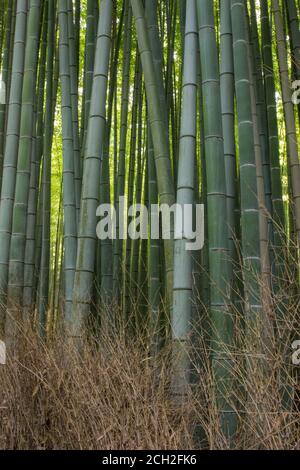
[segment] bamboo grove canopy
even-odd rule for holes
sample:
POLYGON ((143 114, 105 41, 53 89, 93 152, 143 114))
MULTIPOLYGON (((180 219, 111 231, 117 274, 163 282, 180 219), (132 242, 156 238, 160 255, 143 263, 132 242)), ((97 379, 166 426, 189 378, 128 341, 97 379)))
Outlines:
MULTIPOLYGON (((237 324, 241 318, 247 331, 245 348, 259 349, 257 338, 274 335, 287 343, 293 332, 282 331, 288 304, 299 295, 300 191, 299 143, 300 103, 300 2, 295 0, 84 0, 0 0, 0 59, 1 81, 0 124, 0 333, 8 345, 15 344, 19 321, 25 320, 33 323, 42 337, 49 338, 59 328, 81 348, 91 321, 94 330, 107 329, 112 335, 116 323, 123 321, 130 331, 153 329, 148 353, 155 356, 164 341, 171 337, 173 346, 174 394, 181 400, 191 379, 188 344, 192 336, 200 336, 210 345, 210 358, 222 425, 231 434, 236 427, 235 418, 227 396, 233 391, 231 350, 234 346, 237 324), (120 228, 130 222, 129 206, 151 208, 155 203, 169 207, 174 204, 204 207, 204 246, 196 250, 186 250, 189 234, 169 238, 151 236, 150 211, 147 237, 133 239, 119 236, 120 228), (100 204, 113 204, 115 208, 115 238, 97 238, 97 209, 100 204)), ((171 236, 175 230, 171 219, 171 236)))

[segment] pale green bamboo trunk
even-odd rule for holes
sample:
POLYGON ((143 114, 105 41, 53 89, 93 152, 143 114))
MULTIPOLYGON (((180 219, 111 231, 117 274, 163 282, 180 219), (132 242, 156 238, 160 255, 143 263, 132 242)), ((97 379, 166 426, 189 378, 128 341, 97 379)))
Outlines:
MULTIPOLYGON (((12 18, 12 26, 10 30, 10 44, 14 44, 14 39, 16 27, 17 9, 17 0, 13 0, 13 4, 12 9, 13 7, 12 18)), ((12 76, 12 72, 13 54, 14 49, 12 46, 9 51, 9 58, 8 79, 8 89, 10 90, 12 76)), ((27 4, 28 2, 28 0, 27 0, 27 4)))
MULTIPOLYGON (((272 0, 272 5, 275 27, 277 47, 277 54, 279 69, 285 124, 288 166, 288 179, 290 195, 289 215, 291 216, 290 223, 291 248, 292 258, 295 265, 291 267, 291 271, 295 285, 299 284, 299 270, 297 274, 297 260, 300 256, 297 252, 297 242, 299 249, 300 235, 300 178, 299 151, 297 138, 296 121, 294 111, 294 106, 292 100, 292 91, 290 86, 290 82, 285 27, 283 18, 278 0, 272 0)), ((293 392, 292 385, 288 376, 288 367, 284 370, 279 372, 282 391, 282 396, 283 404, 288 410, 292 406, 291 401, 293 392)), ((289 328, 285 328, 279 324, 279 326, 283 340, 280 345, 280 349, 283 353, 284 357, 288 357, 290 351, 283 346, 291 341, 289 328)))
MULTIPOLYGON (((231 0, 231 12, 233 36, 235 80, 239 145, 240 186, 241 202, 241 236, 242 272, 245 298, 243 322, 245 326, 245 335, 243 341, 245 352, 247 373, 252 375, 254 370, 259 370, 262 378, 264 377, 266 363, 262 359, 262 337, 265 332, 266 312, 262 310, 261 291, 261 261, 260 252, 259 201, 257 182, 256 152, 257 138, 257 130, 255 130, 255 113, 253 113, 253 91, 249 57, 249 50, 246 2, 242 0, 231 0)), ((244 390, 245 400, 247 400, 247 390, 244 390)))
MULTIPOLYGON (((160 239, 152 239, 150 236, 149 243, 148 279, 148 300, 149 304, 150 326, 151 324, 150 332, 152 336, 152 340, 153 344, 152 349, 154 355, 157 351, 159 346, 160 318, 161 285, 161 278, 159 258, 160 258, 160 239)), ((153 144, 150 126, 148 123, 148 157, 147 161, 148 165, 148 185, 149 207, 158 203, 158 195, 157 180, 155 164, 153 144)), ((149 229, 151 233, 151 214, 149 214, 149 229)))
MULTIPOLYGON (((95 46, 97 27, 97 19, 94 15, 95 4, 95 0, 88 0, 87 3, 86 34, 85 41, 85 54, 84 77, 84 94, 82 116, 82 125, 81 138, 82 142, 81 149, 81 158, 83 162, 85 148, 86 144, 87 128, 89 113, 90 106, 92 85, 93 79, 94 62, 95 54, 95 46)), ((83 166, 81 161, 81 167, 83 166)))
POLYGON ((22 0, 18 2, 16 14, 16 24, 14 40, 13 53, 10 94, 8 107, 6 143, 4 155, 3 176, 3 181, 1 191, 0 218, 0 294, 1 298, 0 305, 0 315, 1 331, 4 327, 6 298, 8 277, 8 271, 13 210, 17 160, 20 128, 21 106, 25 51, 26 31, 27 9, 27 0, 22 0))
MULTIPOLYGON (((145 148, 143 144, 146 141, 145 134, 143 134, 143 91, 140 89, 138 104, 138 120, 137 143, 137 163, 134 177, 135 195, 134 201, 136 205, 142 204, 142 196, 147 201, 143 203, 148 205, 149 197, 148 187, 145 186, 148 185, 148 167, 144 168, 145 159, 147 165, 147 158, 144 157, 145 148), (144 183, 143 180, 143 172, 144 174, 144 183)), ((147 241, 138 239, 136 240, 130 240, 131 245, 130 274, 130 281, 132 301, 132 305, 137 307, 141 305, 141 299, 144 295, 147 288, 143 279, 140 284, 139 277, 143 268, 138 262, 142 258, 139 252, 145 250, 145 243, 147 246, 147 241)), ((147 260, 143 259, 143 260, 147 265, 147 260)), ((141 218, 143 221, 143 214, 141 214, 141 218)), ((142 300, 142 305, 146 304, 142 300)), ((138 71, 141 72, 141 67, 138 71)), ((142 311, 139 312, 142 316, 142 311)), ((141 231, 143 230, 141 226, 141 231)))
POLYGON ((76 219, 78 224, 79 222, 81 187, 81 173, 80 150, 78 116, 78 80, 77 59, 76 57, 78 53, 75 48, 75 35, 73 19, 73 4, 72 0, 68 0, 68 31, 69 53, 70 79, 71 102, 72 106, 72 123, 73 141, 74 163, 75 198, 76 202, 76 219))
POLYGON ((233 338, 233 322, 232 313, 228 309, 227 303, 230 293, 230 284, 228 254, 229 256, 227 207, 226 202, 226 188, 223 137, 220 88, 218 58, 213 3, 207 0, 198 0, 197 3, 203 98, 204 116, 205 157, 207 185, 207 212, 209 260, 210 294, 210 303, 209 312, 210 320, 211 360, 215 383, 215 400, 220 419, 220 426, 225 436, 229 438, 234 434, 236 425, 233 412, 232 367, 231 349, 233 338))
MULTIPOLYGON (((152 345, 152 353, 154 354, 158 351, 160 340, 160 330, 161 328, 160 321, 161 282, 159 257, 161 241, 150 238, 149 242, 148 281, 148 295, 150 322, 151 327, 150 329, 152 345)), ((163 72, 163 50, 158 21, 158 9, 157 0, 151 0, 145 3, 145 13, 146 21, 148 26, 149 38, 158 88, 161 108, 164 113, 164 118, 166 125, 166 132, 168 136, 166 97, 163 72)), ((158 192, 153 143, 150 125, 148 121, 148 139, 147 143, 148 149, 148 156, 147 160, 148 168, 148 186, 149 207, 158 203, 158 192)), ((151 232, 151 213, 149 216, 149 228, 151 232)))
POLYGON ((124 198, 125 194, 126 159, 126 151, 128 132, 128 116, 129 106, 130 84, 131 45, 132 11, 130 7, 129 0, 126 1, 123 53, 122 76, 121 109, 120 122, 120 138, 118 159, 117 180, 117 188, 115 205, 116 211, 116 237, 113 249, 114 253, 113 266, 113 291, 114 301, 117 303, 121 301, 122 287, 123 287, 122 278, 122 274, 124 269, 123 260, 123 241, 120 235, 120 228, 124 226, 125 218, 125 214, 119 214, 120 205, 119 204, 119 198, 124 198))
POLYGON ((0 189, 2 185, 3 162, 4 154, 5 135, 6 119, 6 113, 8 101, 9 93, 8 85, 9 51, 11 49, 13 49, 13 44, 10 43, 11 32, 12 24, 12 2, 8 2, 6 15, 5 18, 5 29, 3 39, 3 43, 1 52, 3 55, 1 66, 1 70, 2 74, 1 78, 4 85, 6 89, 5 103, 0 103, 0 189))
POLYGON ((275 24, 277 45, 277 54, 278 58, 281 84, 282 97, 285 120, 287 145, 288 160, 291 178, 291 185, 293 202, 295 214, 295 220, 298 243, 300 242, 300 170, 298 150, 296 127, 293 102, 292 101, 292 91, 290 85, 287 50, 285 40, 283 19, 278 0, 272 0, 272 5, 275 24))
POLYGON ((285 0, 288 15, 288 19, 290 27, 290 34, 291 46, 293 57, 293 61, 295 68, 297 81, 300 79, 300 38, 299 19, 295 0, 285 0))
MULTIPOLYGON (((161 107, 153 59, 142 3, 140 0, 131 0, 132 7, 135 21, 138 43, 144 75, 150 127, 152 135, 159 196, 160 196, 160 204, 166 204, 171 207, 175 201, 173 177, 171 167, 169 148, 169 144, 167 138, 167 132, 165 124, 164 113, 161 107)), ((172 304, 173 274, 173 236, 172 231, 170 240, 164 240, 164 248, 166 279, 166 292, 169 303, 172 304)))
POLYGON ((76 201, 75 192, 74 161, 73 139, 72 116, 71 89, 69 55, 68 16, 67 0, 60 0, 58 4, 59 40, 59 67, 61 98, 62 129, 63 151, 63 195, 64 217, 64 265, 63 269, 64 281, 64 293, 65 325, 67 330, 72 326, 73 320, 73 292, 75 271, 76 267, 77 237, 76 201))
POLYGON ((259 128, 260 132, 259 136, 261 144, 264 187, 266 206, 269 215, 268 222, 268 233, 269 241, 273 243, 273 229, 272 218, 273 214, 272 205, 271 179, 270 172, 270 160, 268 136, 266 103, 263 76, 263 68, 262 55, 260 46, 257 19, 256 5, 255 0, 251 0, 251 22, 250 35, 252 48, 252 60, 254 88, 255 90, 257 111, 259 128))
POLYGON ((250 312, 257 317, 261 310, 258 279, 256 278, 261 272, 259 240, 259 218, 257 188, 256 167, 254 148, 254 140, 252 107, 249 62, 248 64, 248 52, 246 14, 244 1, 235 0, 231 0, 231 11, 233 35, 235 78, 239 140, 240 180, 241 202, 242 252, 245 272, 244 283, 246 294, 246 303, 250 312))
MULTIPOLYGON (((182 102, 180 136, 178 170, 177 195, 176 201, 183 213, 187 204, 194 205, 194 196, 196 144, 197 86, 197 54, 198 50, 197 15, 195 0, 188 0, 186 10, 186 17, 182 90, 182 102)), ((188 349, 191 332, 192 292, 192 251, 188 251, 187 244, 193 242, 182 227, 176 227, 176 218, 175 221, 174 264, 174 277, 172 323, 173 351, 173 365, 174 369, 173 384, 173 392, 181 402, 186 399, 187 387, 190 380, 190 357, 188 349)))
POLYGON ((145 16, 148 27, 148 31, 150 44, 153 57, 153 60, 158 87, 159 93, 159 97, 162 109, 165 114, 165 119, 167 124, 166 99, 166 94, 164 85, 163 68, 163 51, 162 44, 159 31, 157 9, 158 9, 157 0, 148 0, 145 4, 145 16))
MULTIPOLYGON (((114 151, 111 150, 111 134, 114 109, 116 108, 118 95, 117 84, 118 68, 122 33, 125 8, 124 3, 119 20, 119 26, 112 50, 113 58, 111 65, 109 93, 107 108, 107 128, 101 168, 100 187, 100 204, 109 203, 113 199, 113 195, 116 187, 111 191, 110 173, 110 169, 113 163, 114 155, 117 150, 117 145, 115 141, 114 146, 114 151)), ((112 302, 113 282, 113 243, 111 239, 100 240, 100 257, 101 269, 100 301, 104 308, 104 312, 111 313, 111 309, 107 308, 112 302)), ((114 141, 117 136, 116 120, 114 126, 114 141)))
POLYGON ((78 337, 83 334, 83 326, 89 316, 93 290, 97 240, 96 235, 96 227, 97 223, 96 212, 99 201, 99 191, 101 160, 105 136, 107 86, 111 40, 111 33, 113 4, 112 0, 102 0, 100 11, 97 38, 94 74, 91 98, 90 116, 88 126, 87 144, 84 162, 84 167, 81 202, 81 208, 78 239, 78 250, 74 288, 73 315, 69 326, 71 336, 78 337))
MULTIPOLYGON (((133 206, 134 200, 135 173, 136 161, 139 166, 140 160, 137 156, 137 146, 138 115, 142 82, 142 78, 141 67, 138 55, 136 57, 133 97, 130 145, 129 158, 128 177, 127 200, 128 207, 133 206)), ((128 237, 126 241, 125 260, 125 264, 124 275, 125 279, 124 304, 125 317, 128 318, 129 316, 135 301, 136 282, 132 277, 131 267, 132 249, 135 241, 133 241, 128 237)), ((139 146, 143 143, 138 142, 139 146)), ((139 200, 134 202, 138 204, 139 200)))
POLYGON ((47 75, 45 117, 44 139, 43 152, 43 170, 42 193, 43 202, 42 239, 41 266, 40 270, 39 299, 38 311, 40 331, 43 337, 46 331, 49 288, 50 256, 50 220, 51 198, 51 155, 53 127, 53 114, 52 110, 53 104, 53 71, 55 43, 55 0, 48 0, 48 18, 47 41, 48 45, 47 50, 47 75))
POLYGON ((45 80, 45 69, 47 42, 47 31, 48 3, 45 3, 44 8, 43 15, 41 15, 40 27, 41 35, 40 41, 39 64, 38 76, 34 106, 34 122, 36 122, 33 129, 33 139, 32 146, 29 190, 27 214, 26 241, 25 249, 24 268, 23 310, 23 315, 27 320, 33 317, 33 314, 36 296, 34 269, 36 252, 39 251, 36 242, 36 228, 38 200, 39 196, 40 170, 43 149, 42 148, 42 138, 44 122, 44 102, 45 80))
POLYGON ((273 61, 270 23, 268 6, 265 1, 261 1, 262 47, 265 97, 266 101, 266 108, 268 131, 268 138, 270 161, 271 184, 272 202, 272 213, 274 222, 273 226, 274 232, 274 252, 276 255, 274 273, 280 278, 283 268, 283 255, 282 246, 284 246, 285 232, 285 219, 282 193, 281 170, 279 148, 279 142, 277 116, 277 111, 275 95, 275 83, 273 61))
POLYGON ((20 127, 20 135, 18 155, 15 194, 13 211, 12 232, 10 248, 10 252, 8 286, 8 313, 6 321, 6 333, 8 341, 12 340, 17 330, 16 322, 22 318, 24 279, 24 266, 26 239, 27 217, 28 200, 30 185, 30 172, 31 166, 32 144, 35 121, 34 105, 37 73, 37 66, 39 46, 39 29, 36 24, 40 24, 40 2, 37 0, 31 0, 29 5, 24 70, 20 127))
MULTIPOLYGON (((147 294, 148 292, 147 278, 148 272, 148 241, 143 237, 141 240, 132 240, 133 244, 132 248, 133 254, 133 258, 138 260, 137 276, 133 275, 133 279, 137 278, 137 289, 136 289, 138 305, 137 314, 135 321, 135 330, 138 337, 140 337, 147 323, 146 319, 148 308, 147 294), (138 256, 135 255, 136 252, 138 256)), ((140 177, 140 188, 138 188, 137 199, 137 203, 141 202, 147 209, 149 208, 148 189, 148 170, 146 158, 143 155, 142 163, 140 167, 141 174, 140 177)), ((138 179, 139 175, 137 175, 138 179)))
POLYGON ((238 260, 237 254, 238 234, 237 226, 238 222, 238 203, 236 158, 235 137, 234 76, 232 30, 230 10, 230 0, 222 0, 220 7, 220 76, 221 101, 225 166, 227 207, 229 251, 229 276, 232 287, 232 298, 236 299, 237 279, 233 279, 234 275, 232 271, 236 270, 236 264, 238 260))
POLYGON ((262 275, 262 280, 264 287, 265 294, 263 298, 265 307, 270 306, 270 266, 269 245, 268 218, 272 214, 268 215, 265 190, 265 183, 263 169, 263 152, 266 152, 265 142, 262 136, 262 114, 259 114, 260 109, 257 105, 258 99, 258 89, 256 81, 259 70, 254 70, 254 56, 253 45, 250 41, 249 23, 247 20, 246 40, 247 44, 248 62, 250 76, 249 80, 250 88, 253 128, 254 148, 256 169, 257 185, 257 192, 259 208, 260 251, 262 275))

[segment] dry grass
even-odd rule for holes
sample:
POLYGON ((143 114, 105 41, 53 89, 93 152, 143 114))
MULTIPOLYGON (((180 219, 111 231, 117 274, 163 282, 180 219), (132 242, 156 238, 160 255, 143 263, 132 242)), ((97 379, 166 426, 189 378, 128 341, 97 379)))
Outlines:
POLYGON ((125 343, 123 336, 115 337, 113 341, 108 337, 99 339, 99 344, 87 347, 80 357, 71 348, 64 345, 63 341, 57 340, 47 346, 33 333, 27 333, 17 357, 8 361, 8 365, 0 367, 0 447, 7 449, 172 449, 184 447, 189 448, 193 445, 191 435, 188 431, 188 410, 175 410, 168 393, 169 378, 166 363, 159 359, 154 364, 141 342, 125 343))
MULTIPOLYGON (((230 440, 224 436, 220 424, 220 406, 216 397, 214 374, 211 363, 211 354, 204 325, 209 328, 209 318, 205 318, 205 311, 199 299, 195 309, 199 323, 193 325, 193 332, 188 351, 192 366, 192 383, 181 405, 171 395, 172 371, 171 344, 165 345, 158 355, 153 354, 153 338, 145 326, 138 332, 136 326, 142 323, 141 318, 134 315, 132 324, 114 326, 114 335, 108 322, 106 330, 111 333, 86 342, 85 349, 80 354, 57 333, 45 344, 31 327, 20 325, 19 350, 13 357, 8 357, 8 364, 0 367, 0 449, 157 449, 166 450, 207 448, 212 449, 300 449, 300 400, 299 369, 292 365, 292 341, 300 338, 300 303, 298 281, 294 273, 295 262, 285 262, 284 282, 279 282, 283 287, 270 297, 265 294, 265 287, 261 285, 264 302, 260 320, 247 322, 247 316, 239 312, 238 304, 228 305, 228 312, 234 316, 235 341, 228 347, 224 345, 220 348, 229 360, 230 376, 226 401, 235 412, 238 426, 234 438, 230 440), (291 401, 283 402, 283 390, 291 401)), ((114 309, 106 316, 120 318, 120 312, 114 309)))
MULTIPOLYGON (((167 346, 155 360, 149 356, 149 351, 142 339, 125 340, 125 334, 119 333, 112 339, 107 335, 86 347, 80 356, 62 338, 53 340, 50 344, 43 343, 34 332, 26 329, 17 356, 8 360, 8 365, 0 367, 0 447, 5 449, 199 449, 201 436, 205 447, 212 449, 225 449, 229 447, 244 449, 300 449, 300 415, 296 409, 285 411, 281 403, 278 372, 283 366, 280 357, 270 356, 267 378, 262 376, 260 369, 245 372, 241 351, 232 352, 236 385, 232 403, 236 406, 239 428, 234 440, 230 445, 223 434, 220 427, 208 351, 203 345, 193 346, 192 357, 200 356, 194 362, 196 369, 196 383, 187 394, 186 405, 176 405, 170 397, 170 354, 167 346), (240 407, 245 389, 248 397, 240 407)), ((293 380, 293 392, 296 386, 293 374, 288 380, 293 380)))

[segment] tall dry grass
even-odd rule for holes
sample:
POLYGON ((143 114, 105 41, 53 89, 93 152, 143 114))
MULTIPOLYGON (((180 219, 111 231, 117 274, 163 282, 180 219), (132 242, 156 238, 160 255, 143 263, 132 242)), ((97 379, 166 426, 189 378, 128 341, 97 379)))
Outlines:
POLYGON ((190 351, 194 379, 183 404, 177 404, 170 393, 171 375, 170 345, 166 345, 155 359, 149 354, 149 349, 142 336, 125 337, 124 330, 113 336, 106 335, 88 343, 80 355, 60 336, 45 344, 34 331, 24 328, 17 354, 9 358, 6 366, 0 366, 0 448, 5 449, 193 449, 201 448, 218 449, 236 448, 243 449, 300 449, 300 414, 295 405, 287 410, 282 404, 282 393, 281 376, 289 383, 294 397, 299 388, 294 370, 274 348, 269 348, 264 357, 268 364, 267 376, 261 373, 261 368, 245 367, 245 350, 231 350, 234 386, 230 398, 238 419, 238 431, 230 443, 222 433, 214 387, 213 372, 210 365, 210 350, 201 340, 197 345, 194 338, 190 351))
MULTIPOLYGON (((223 351, 229 361, 231 375, 226 400, 237 417, 237 432, 231 440, 223 434, 219 418, 221 410, 216 397, 215 382, 210 358, 212 353, 205 328, 211 328, 209 316, 199 300, 194 309, 195 320, 187 349, 191 364, 191 382, 181 403, 172 396, 172 343, 165 343, 157 355, 152 345, 160 335, 146 327, 140 316, 133 314, 133 321, 112 326, 108 322, 99 337, 87 340, 84 349, 79 355, 62 334, 51 335, 47 342, 40 339, 35 329, 23 324, 19 326, 18 349, 5 366, 0 366, 0 449, 187 449, 300 449, 300 401, 299 368, 292 364, 292 341, 300 338, 300 307, 298 281, 294 263, 289 259, 275 284, 281 287, 271 294, 262 283, 263 311, 257 321, 241 312, 239 302, 228 305, 228 315, 234 315, 235 336, 231 346, 223 345, 223 351), (136 327, 142 323, 142 329, 136 327)), ((117 309, 106 313, 108 318, 119 318, 121 313, 117 309)))
POLYGON ((22 343, 15 357, 9 358, 6 366, 0 366, 0 448, 8 449, 174 449, 183 447, 192 448, 193 442, 189 427, 191 408, 189 404, 184 409, 176 410, 169 396, 169 376, 168 363, 160 356, 154 363, 143 343, 137 339, 131 342, 122 335, 101 337, 97 342, 87 345, 80 356, 71 346, 66 346, 63 338, 59 338, 46 345, 36 333, 27 329, 20 342, 22 343))

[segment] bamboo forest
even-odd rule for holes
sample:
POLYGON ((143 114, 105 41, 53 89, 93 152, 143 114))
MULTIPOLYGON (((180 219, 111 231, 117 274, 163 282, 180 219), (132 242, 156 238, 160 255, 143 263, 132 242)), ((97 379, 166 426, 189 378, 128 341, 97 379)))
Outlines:
POLYGON ((300 0, 0 0, 0 449, 300 449, 300 161, 300 0))

